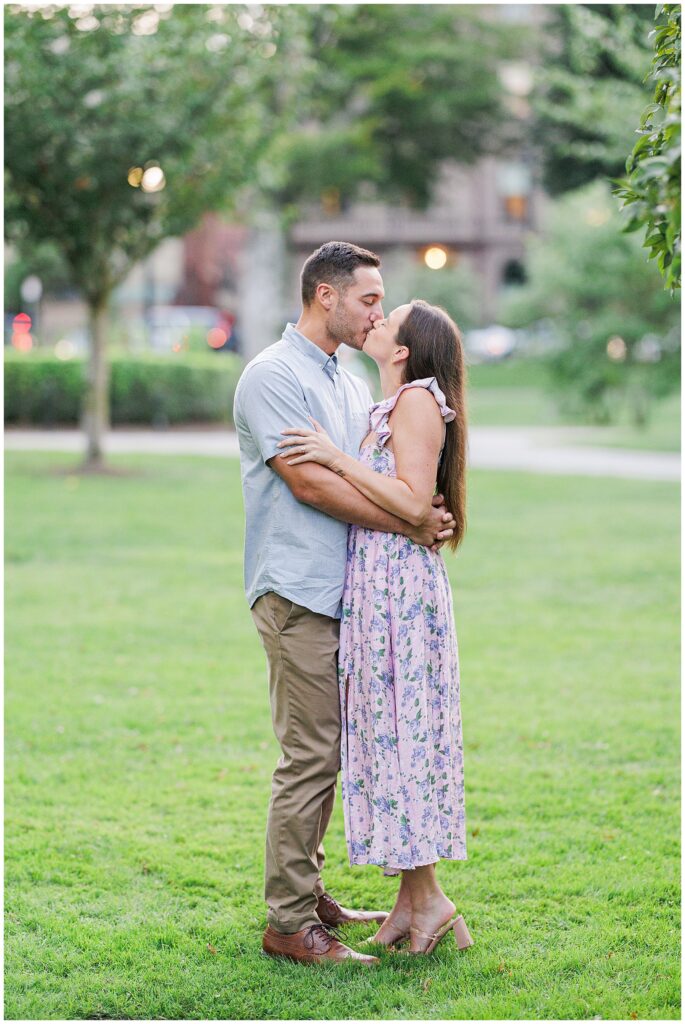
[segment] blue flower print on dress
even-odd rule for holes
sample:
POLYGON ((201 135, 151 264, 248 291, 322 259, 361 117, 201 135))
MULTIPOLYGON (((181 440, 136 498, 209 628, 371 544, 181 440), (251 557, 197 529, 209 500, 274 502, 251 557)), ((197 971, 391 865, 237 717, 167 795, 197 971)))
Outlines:
MULTIPOLYGON (((450 586, 442 556, 402 536, 349 527, 347 561, 340 634, 339 672, 342 725, 342 789, 348 850, 351 864, 374 864, 385 868, 388 874, 445 859, 466 860, 463 764, 458 650, 450 586)), ((397 394, 372 408, 370 420, 377 439, 362 449, 359 458, 376 472, 395 477, 394 455, 386 446, 392 432, 387 421, 400 393, 407 387, 426 387, 436 398, 446 423, 455 417, 433 377, 403 386, 397 394)))

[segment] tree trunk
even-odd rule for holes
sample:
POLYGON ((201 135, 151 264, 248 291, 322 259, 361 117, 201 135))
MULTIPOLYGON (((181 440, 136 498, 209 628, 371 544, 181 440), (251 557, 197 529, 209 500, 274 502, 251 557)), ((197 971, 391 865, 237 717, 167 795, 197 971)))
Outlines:
POLYGON ((87 380, 82 421, 87 443, 84 470, 101 470, 105 468, 103 445, 104 435, 109 425, 109 369, 106 356, 107 319, 108 296, 89 301, 89 326, 90 342, 87 372, 87 380))

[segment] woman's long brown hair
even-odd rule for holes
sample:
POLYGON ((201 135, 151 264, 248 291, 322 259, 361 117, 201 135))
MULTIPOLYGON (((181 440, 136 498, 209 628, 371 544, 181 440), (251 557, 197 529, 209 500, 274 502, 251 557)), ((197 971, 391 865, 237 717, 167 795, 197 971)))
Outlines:
POLYGON ((457 525, 452 538, 446 543, 455 550, 463 538, 466 528, 466 463, 467 433, 465 364, 461 334, 457 326, 443 309, 415 298, 408 314, 399 329, 397 338, 398 344, 407 346, 409 354, 405 367, 405 382, 434 376, 445 397, 447 405, 456 412, 456 418, 446 425, 445 444, 437 475, 438 492, 444 495, 447 509, 452 513, 457 525))

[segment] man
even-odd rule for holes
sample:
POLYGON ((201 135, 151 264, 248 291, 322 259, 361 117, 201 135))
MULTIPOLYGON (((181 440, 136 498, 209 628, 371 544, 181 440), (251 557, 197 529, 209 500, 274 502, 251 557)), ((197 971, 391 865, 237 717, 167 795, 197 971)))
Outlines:
POLYGON ((324 863, 323 837, 331 815, 339 766, 341 725, 337 673, 340 611, 345 569, 348 524, 403 534, 427 546, 451 536, 455 522, 441 504, 422 527, 413 527, 376 506, 343 479, 312 462, 289 467, 278 446, 284 426, 309 426, 309 416, 319 421, 337 445, 355 457, 368 430, 372 397, 366 384, 339 366, 336 353, 341 342, 360 350, 373 323, 382 316, 383 285, 377 255, 349 243, 328 242, 306 259, 301 276, 303 311, 296 325, 288 324, 281 340, 263 351, 246 366, 235 393, 234 418, 239 440, 246 520, 245 585, 252 614, 267 655, 273 727, 283 752, 273 776, 267 829, 265 879, 268 920, 262 947, 269 954, 307 962, 357 960, 370 965, 379 961, 349 949, 328 929, 351 922, 382 921, 386 913, 347 910, 325 892, 321 876, 324 863))

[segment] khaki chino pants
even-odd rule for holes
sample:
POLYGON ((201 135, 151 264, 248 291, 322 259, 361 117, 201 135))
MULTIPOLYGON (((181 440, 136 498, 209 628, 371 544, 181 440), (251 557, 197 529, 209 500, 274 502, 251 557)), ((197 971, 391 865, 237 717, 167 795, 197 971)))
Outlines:
POLYGON ((273 729, 283 751, 273 775, 267 827, 265 869, 265 897, 268 907, 268 923, 277 930, 288 934, 320 921, 316 914, 317 899, 324 891, 321 875, 324 863, 323 839, 332 811, 339 768, 341 724, 337 672, 340 621, 311 611, 271 591, 261 596, 252 607, 252 614, 267 655, 273 729))

